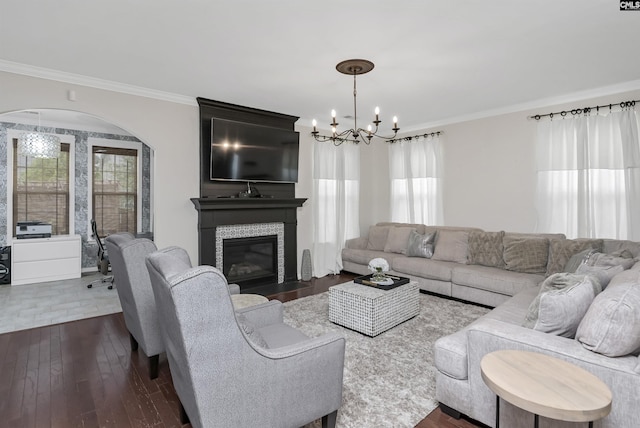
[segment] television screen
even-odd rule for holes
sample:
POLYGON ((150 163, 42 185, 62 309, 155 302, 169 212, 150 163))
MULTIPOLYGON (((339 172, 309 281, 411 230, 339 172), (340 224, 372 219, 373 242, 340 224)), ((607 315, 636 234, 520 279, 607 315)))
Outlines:
POLYGON ((217 180, 259 181, 266 182, 286 182, 295 183, 298 179, 299 134, 295 131, 227 120, 212 118, 211 160, 210 179, 217 180))

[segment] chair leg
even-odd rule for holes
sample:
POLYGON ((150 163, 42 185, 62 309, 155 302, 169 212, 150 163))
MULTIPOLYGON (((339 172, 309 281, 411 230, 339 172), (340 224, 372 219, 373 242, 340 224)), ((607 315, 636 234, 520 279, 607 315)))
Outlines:
POLYGON ((130 334, 130 340, 131 350, 133 351, 137 351, 138 349, 138 343, 131 333, 130 334))
POLYGON ((322 428, 335 428, 337 419, 337 416, 338 410, 335 410, 335 411, 329 414, 322 417, 322 428))
POLYGON ((189 417, 188 416, 181 402, 180 403, 180 421, 182 424, 186 424, 190 423, 189 417))
POLYGON ((439 406, 442 412, 447 415, 457 420, 461 418, 461 413, 458 411, 440 402, 439 406))
POLYGON ((150 379, 155 379, 158 377, 159 355, 159 354, 156 355, 148 357, 149 363, 149 371, 150 379))

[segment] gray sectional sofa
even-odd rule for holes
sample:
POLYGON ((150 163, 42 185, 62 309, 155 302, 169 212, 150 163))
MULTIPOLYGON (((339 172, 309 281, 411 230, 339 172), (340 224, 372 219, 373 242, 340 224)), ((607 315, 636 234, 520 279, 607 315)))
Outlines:
POLYGON ((420 224, 392 223, 383 222, 371 227, 368 236, 348 240, 342 252, 343 270, 363 275, 370 273, 368 266, 369 261, 379 257, 387 260, 391 268, 391 273, 409 278, 417 283, 422 290, 494 307, 499 305, 523 289, 535 286, 546 277, 547 256, 543 254, 544 266, 538 267, 519 262, 530 262, 518 258, 517 248, 518 243, 536 240, 565 239, 564 234, 529 234, 498 232, 485 232, 478 228, 425 226, 420 224), (433 235, 434 255, 430 258, 406 256, 406 242, 395 245, 393 233, 399 229, 415 229, 416 233, 433 235), (511 243, 514 250, 507 266, 504 262, 504 242, 511 243), (496 243, 491 252, 485 239, 496 243))
MULTIPOLYGON (((639 426, 640 364, 640 242, 604 239, 567 239, 562 235, 522 234, 483 231, 471 228, 429 227, 422 225, 380 223, 370 228, 369 236, 348 241, 342 253, 345 270, 362 274, 368 273, 368 261, 377 257, 388 259, 392 272, 416 280, 424 290, 495 307, 492 311, 456 333, 441 338, 433 345, 436 370, 436 397, 445 412, 452 414, 461 413, 490 426, 495 425, 495 396, 481 379, 480 362, 485 354, 502 349, 517 349, 542 353, 568 361, 596 375, 610 387, 613 397, 611 414, 595 423, 595 427, 622 428, 639 426), (402 243, 404 237, 421 236, 424 245, 432 233, 431 242, 433 250, 416 257, 415 240, 402 243), (406 227, 412 230, 393 230, 406 227)), ((533 416, 503 401, 501 408, 501 427, 533 427, 533 416)), ((579 424, 541 419, 541 427, 573 427, 579 424)))

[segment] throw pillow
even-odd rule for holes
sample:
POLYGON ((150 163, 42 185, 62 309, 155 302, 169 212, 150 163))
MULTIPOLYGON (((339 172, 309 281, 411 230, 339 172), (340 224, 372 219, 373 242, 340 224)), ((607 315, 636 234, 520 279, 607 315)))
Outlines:
POLYGON ((601 290, 599 282, 591 276, 565 273, 558 273, 547 278, 541 285, 539 293, 529 307, 523 326, 539 331, 570 338, 575 336, 577 328, 595 297, 601 290))
POLYGON ((421 235, 414 230, 410 233, 409 240, 407 250, 407 256, 412 257, 416 257, 431 258, 433 255, 433 242, 435 237, 435 233, 421 235))
POLYGON ((622 266, 624 270, 630 269, 636 262, 636 260, 622 257, 617 257, 613 255, 601 253, 593 253, 589 258, 586 263, 591 266, 616 266, 618 265, 622 266))
POLYGON ((603 240, 599 239, 551 239, 549 247, 549 258, 546 273, 547 276, 562 271, 571 257, 575 254, 588 249, 594 249, 601 252, 603 240))
POLYGON ((468 232, 464 231, 439 230, 437 234, 436 243, 432 260, 450 261, 465 264, 467 263, 468 232))
POLYGON ((549 241, 545 238, 537 238, 515 237, 505 236, 503 240, 504 249, 503 256, 507 270, 525 273, 545 273, 547 264, 549 241))
POLYGON ((575 273, 578 274, 590 275, 596 278, 599 282, 603 290, 607 287, 612 278, 616 275, 624 271, 624 269, 621 265, 615 266, 590 266, 586 264, 581 264, 578 268, 575 273))
POLYGON ((236 313, 236 319, 240 327, 249 341, 254 345, 264 348, 268 348, 268 345, 260 333, 258 332, 253 323, 248 320, 244 315, 240 313, 236 313))
POLYGON ((565 266, 563 271, 569 273, 575 273, 579 266, 585 263, 588 259, 590 255, 597 251, 591 248, 589 248, 572 255, 569 259, 565 266))
POLYGON ((384 247, 385 252, 397 253, 406 254, 408 245, 409 237, 412 231, 416 231, 416 228, 406 227, 391 227, 389 231, 386 243, 384 247))
POLYGON ((390 227, 391 226, 370 226, 369 231, 368 239, 367 250, 384 251, 390 227))
POLYGON ((640 284, 633 282, 627 282, 608 288, 598 295, 585 315, 577 330, 576 339, 587 349, 611 357, 623 356, 634 353, 640 349, 640 317, 638 313, 640 306, 640 284))
POLYGON ((475 264, 493 267, 504 268, 505 264, 503 257, 504 247, 503 245, 504 231, 496 232, 489 232, 469 231, 468 248, 468 256, 469 264, 475 264))

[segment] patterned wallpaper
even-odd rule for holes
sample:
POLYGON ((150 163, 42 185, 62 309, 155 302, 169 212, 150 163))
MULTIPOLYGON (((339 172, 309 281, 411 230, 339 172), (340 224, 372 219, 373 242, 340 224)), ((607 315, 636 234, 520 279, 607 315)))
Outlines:
MULTIPOLYGON (((89 242, 87 236, 90 221, 88 188, 89 184, 88 164, 89 160, 88 143, 88 138, 98 138, 111 140, 141 142, 136 138, 130 135, 122 135, 83 131, 71 129, 46 127, 39 126, 38 130, 48 133, 63 135, 73 135, 75 139, 75 196, 74 211, 75 233, 82 236, 82 268, 96 267, 97 246, 93 241, 89 242)), ((30 131, 35 131, 37 126, 6 122, 0 122, 0 185, 0 246, 6 246, 8 209, 7 200, 7 185, 6 181, 8 162, 7 156, 8 134, 8 129, 30 131)), ((151 233, 151 150, 146 144, 142 143, 142 157, 141 161, 142 169, 142 233, 151 233)))

